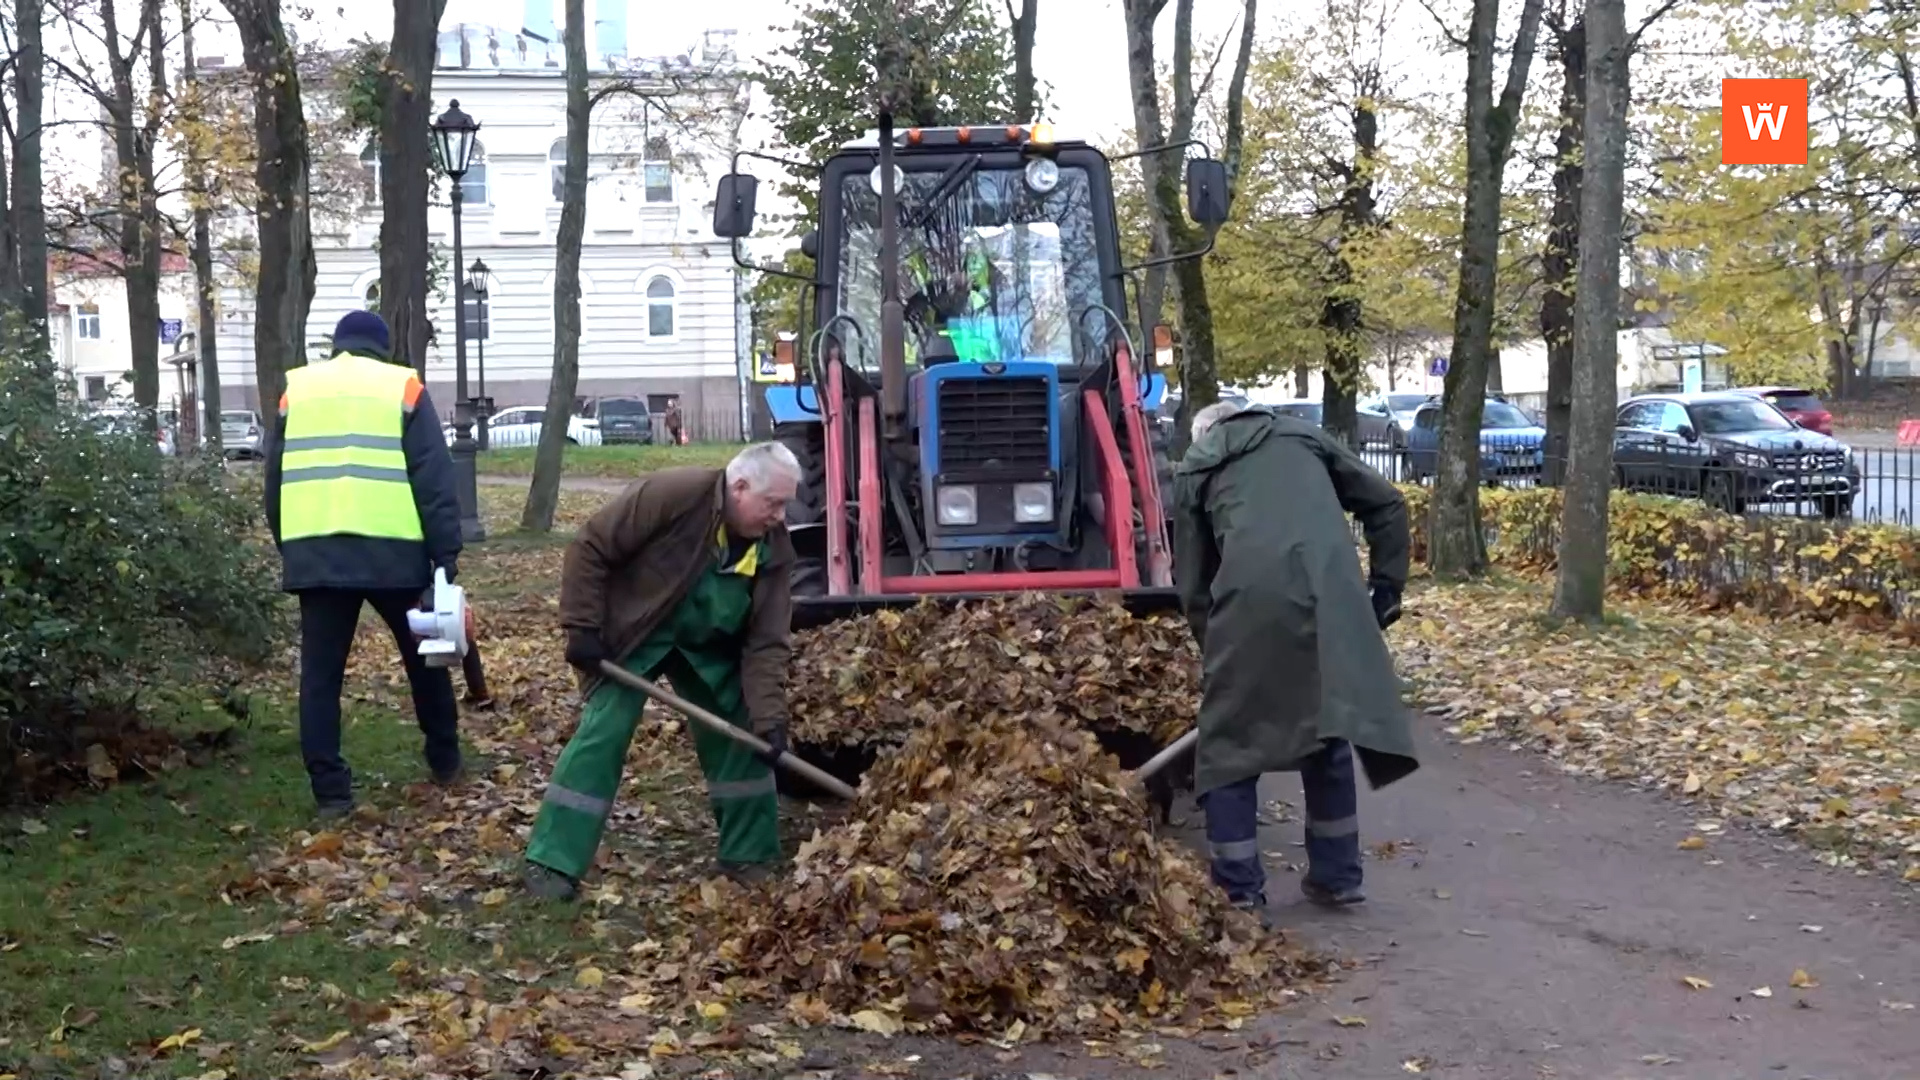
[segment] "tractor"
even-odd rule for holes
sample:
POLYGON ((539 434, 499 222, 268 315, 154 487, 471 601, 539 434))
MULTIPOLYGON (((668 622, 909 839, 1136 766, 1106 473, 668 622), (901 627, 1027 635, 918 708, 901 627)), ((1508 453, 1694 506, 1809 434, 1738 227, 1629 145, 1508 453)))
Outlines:
POLYGON ((1227 170, 1193 140, 1111 158, 1084 141, 1056 139, 1042 123, 898 129, 883 111, 876 131, 845 145, 817 168, 742 150, 718 185, 713 226, 743 268, 797 278, 814 323, 795 332, 794 382, 765 386, 773 436, 794 451, 806 474, 788 520, 800 558, 794 576, 796 630, 876 609, 911 605, 930 595, 955 600, 1017 591, 1116 592, 1136 615, 1177 608, 1165 502, 1166 449, 1152 414, 1167 382, 1155 369, 1155 351, 1171 352, 1163 326, 1148 335, 1127 322, 1127 284, 1147 267, 1203 256, 1227 213, 1227 170), (1115 160, 1176 151, 1184 156, 1187 215, 1206 229, 1207 246, 1127 266, 1122 261, 1111 169, 1115 160), (740 170, 743 156, 818 172, 818 217, 800 245, 816 266, 811 276, 750 262, 741 247, 753 230, 758 178, 740 170))

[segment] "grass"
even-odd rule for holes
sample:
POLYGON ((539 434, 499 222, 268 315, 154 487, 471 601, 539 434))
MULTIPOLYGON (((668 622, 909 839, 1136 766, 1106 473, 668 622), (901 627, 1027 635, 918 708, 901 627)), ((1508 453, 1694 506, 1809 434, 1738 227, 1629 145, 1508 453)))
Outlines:
MULTIPOLYGON (((686 465, 721 467, 740 449, 740 443, 703 443, 683 446, 622 444, 607 446, 569 446, 565 448, 564 471, 566 475, 623 479, 662 468, 686 465)), ((488 451, 477 458, 477 469, 483 475, 528 476, 532 473, 535 447, 514 447, 488 451)))
MULTIPOLYGON (((14 1070, 30 1077, 33 1060, 58 1071, 115 1057, 138 1060, 167 1037, 198 1028, 200 1035, 183 1050, 166 1053, 141 1075, 202 1075, 218 1065, 237 1078, 286 1075, 307 1043, 356 1026, 352 1003, 386 1001, 401 984, 405 966, 491 958, 494 946, 445 928, 422 924, 410 949, 355 945, 325 924, 287 934, 290 911, 266 896, 235 900, 232 885, 247 878, 263 848, 316 826, 290 709, 255 710, 255 720, 215 767, 185 770, 1 823, 0 928, 0 1076, 14 1070), (278 931, 269 942, 227 944, 239 936, 278 931)), ((345 748, 362 802, 382 813, 402 800, 402 788, 423 778, 418 733, 408 718, 377 708, 350 712, 345 748)), ((511 911, 500 945, 507 956, 544 957, 591 945, 572 913, 529 906, 511 911)))

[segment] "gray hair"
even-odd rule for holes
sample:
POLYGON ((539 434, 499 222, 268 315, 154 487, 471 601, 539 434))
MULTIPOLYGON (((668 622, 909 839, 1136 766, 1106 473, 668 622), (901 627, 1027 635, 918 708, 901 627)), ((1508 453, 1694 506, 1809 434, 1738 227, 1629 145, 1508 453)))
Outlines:
POLYGON ((750 445, 738 452, 726 466, 726 478, 729 484, 744 480, 750 489, 757 492, 764 491, 771 486, 777 476, 784 475, 797 483, 803 479, 803 470, 796 456, 787 446, 778 442, 767 442, 750 445))
POLYGON ((1205 407, 1193 416, 1191 424, 1191 440, 1197 442, 1219 421, 1243 410, 1244 406, 1231 402, 1222 401, 1205 407))

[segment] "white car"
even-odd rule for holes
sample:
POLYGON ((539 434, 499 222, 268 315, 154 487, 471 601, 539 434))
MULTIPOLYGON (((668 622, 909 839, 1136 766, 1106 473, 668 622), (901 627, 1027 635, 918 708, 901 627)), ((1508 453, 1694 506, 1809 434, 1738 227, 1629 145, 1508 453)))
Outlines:
MULTIPOLYGON (((490 449, 537 445, 543 425, 545 406, 520 406, 503 409, 494 414, 488 425, 488 443, 490 449)), ((593 446, 602 444, 598 420, 569 416, 567 440, 570 444, 593 446)), ((454 428, 448 424, 443 430, 448 444, 454 440, 454 428)))

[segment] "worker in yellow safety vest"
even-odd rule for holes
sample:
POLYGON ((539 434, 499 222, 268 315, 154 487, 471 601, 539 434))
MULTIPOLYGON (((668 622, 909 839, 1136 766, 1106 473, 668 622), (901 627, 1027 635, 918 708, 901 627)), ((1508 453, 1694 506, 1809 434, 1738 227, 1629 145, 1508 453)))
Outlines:
POLYGON ((419 655, 406 619, 439 568, 454 580, 462 541, 452 461, 429 396, 410 368, 392 362, 389 328, 377 313, 354 310, 338 321, 330 359, 289 370, 265 470, 266 514, 283 562, 283 588, 299 597, 301 622, 300 741, 310 783, 322 817, 342 817, 353 810, 352 775, 341 755, 341 696, 345 667, 363 603, 371 603, 390 629, 402 655, 434 782, 449 786, 462 776, 456 706, 448 669, 428 667, 419 655))

